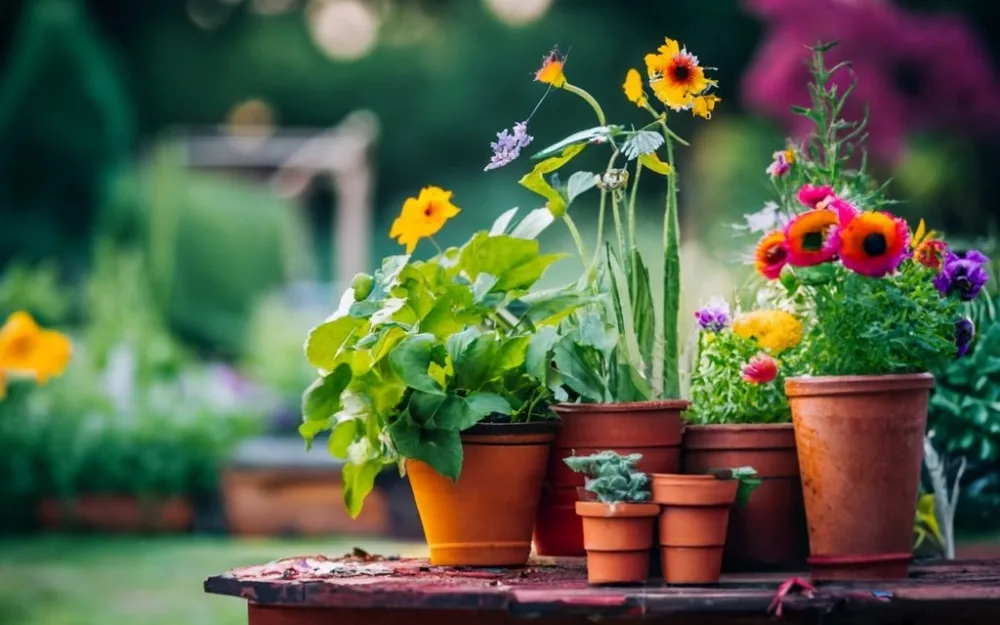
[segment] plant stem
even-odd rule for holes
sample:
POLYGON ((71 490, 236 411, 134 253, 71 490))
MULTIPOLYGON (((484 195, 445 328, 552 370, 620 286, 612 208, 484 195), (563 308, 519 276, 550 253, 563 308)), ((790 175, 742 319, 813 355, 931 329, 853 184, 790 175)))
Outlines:
POLYGON ((587 266, 587 256, 582 238, 574 222, 568 213, 565 213, 562 218, 566 225, 577 248, 582 263, 585 269, 587 266))
MULTIPOLYGON (((604 240, 604 228, 606 209, 607 192, 602 183, 600 186, 600 197, 597 228, 597 238, 595 246, 595 253, 591 263, 591 271, 595 268, 601 247, 604 240)), ((604 172, 598 174, 599 179, 603 179, 605 173, 613 168, 616 159, 618 155, 618 151, 614 150, 611 156, 604 172)))
POLYGON ((680 245, 677 197, 677 170, 674 164, 674 154, 672 138, 664 120, 661 124, 667 151, 667 161, 673 170, 668 177, 668 188, 663 233, 664 279, 662 331, 663 347, 663 380, 662 397, 680 398, 678 327, 680 291, 680 245))
POLYGON ((637 247, 636 232, 636 221, 635 208, 637 197, 637 191, 641 173, 643 168, 641 163, 637 159, 635 169, 635 174, 632 185, 628 208, 629 245, 632 247, 637 247))
POLYGON ((597 115, 598 121, 601 126, 607 126, 604 112, 596 100, 586 91, 567 82, 563 85, 563 89, 580 97, 590 105, 597 115))
POLYGON ((625 231, 619 209, 618 204, 618 195, 616 191, 611 191, 611 201, 613 217, 615 224, 616 235, 620 259, 624 267, 629 263, 626 257, 626 252, 625 231))

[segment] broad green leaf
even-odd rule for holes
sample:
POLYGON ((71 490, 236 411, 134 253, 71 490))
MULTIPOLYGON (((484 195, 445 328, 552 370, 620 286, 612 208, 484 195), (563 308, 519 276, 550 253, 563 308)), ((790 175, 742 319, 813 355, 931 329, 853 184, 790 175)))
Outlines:
POLYGON ((494 365, 495 370, 502 372, 521 367, 525 363, 526 353, 530 340, 529 336, 526 335, 522 336, 517 336, 504 340, 500 345, 494 365))
POLYGON ((400 272, 407 264, 410 258, 408 255, 396 255, 386 257, 383 259, 381 268, 374 275, 377 284, 387 291, 393 286, 400 272))
POLYGON ((348 462, 343 468, 342 475, 344 490, 344 502, 351 518, 356 518, 362 510, 364 500, 374 487, 374 483, 383 466, 379 461, 369 461, 361 465, 356 465, 348 462))
POLYGON ((331 428, 332 418, 320 420, 305 421, 299 425, 298 430, 299 434, 305 441, 306 450, 309 451, 316 436, 322 432, 331 428))
POLYGON ((567 254, 548 254, 538 256, 505 272, 494 287, 493 291, 504 292, 518 290, 527 290, 538 281, 552 263, 568 256, 567 254))
POLYGON ((465 353, 471 345, 482 333, 477 327, 470 327, 448 337, 445 342, 446 350, 454 368, 465 361, 465 353))
POLYGON ((560 258, 554 255, 538 256, 539 243, 533 240, 519 239, 505 235, 491 237, 480 231, 463 248, 460 263, 462 270, 475 282, 482 273, 497 277, 498 283, 490 290, 494 292, 523 287, 533 275, 536 281, 551 262, 560 258))
POLYGON ((576 145, 572 145, 563 150, 560 156, 549 158, 537 164, 532 171, 520 179, 519 184, 547 199, 547 208, 555 218, 560 218, 565 214, 566 202, 562 195, 545 180, 545 176, 559 169, 582 151, 586 144, 582 143, 576 145))
POLYGON ((611 272, 613 284, 613 296, 616 307, 620 313, 622 325, 621 331, 630 365, 640 372, 645 372, 645 366, 639 346, 635 325, 635 313, 629 293, 629 284, 620 264, 608 245, 607 250, 607 259, 611 272))
POLYGON ((491 415, 496 414, 510 415, 512 411, 509 402, 503 397, 495 393, 481 392, 476 392, 468 395, 465 399, 473 413, 481 416, 476 422, 491 415))
POLYGON ((818 286, 828 283, 836 276, 837 266, 832 263, 824 263, 824 264, 802 267, 797 267, 793 269, 795 275, 801 283, 810 286, 818 286))
POLYGON ((674 172, 672 166, 668 163, 661 160, 655 152, 651 153, 643 154, 638 157, 638 162, 645 168, 649 169, 654 172, 664 176, 670 175, 674 172))
POLYGON ((582 306, 589 305, 600 301, 601 296, 588 294, 580 291, 574 286, 531 292, 519 300, 528 306, 525 314, 534 326, 555 324, 582 306))
POLYGON ((533 160, 547 158, 553 155, 561 153, 565 154, 565 150, 570 147, 577 147, 581 149, 589 142, 596 141, 605 141, 621 130, 620 126, 609 125, 607 126, 599 126, 577 132, 556 143, 549 146, 535 154, 531 157, 533 160))
POLYGON ((366 334, 365 329, 367 321, 349 316, 344 316, 318 325, 310 331, 306 343, 306 355, 311 365, 319 369, 330 370, 334 369, 345 351, 351 349, 354 344, 366 334))
POLYGON ((347 457, 347 452, 349 445, 355 441, 359 434, 364 435, 360 430, 361 422, 357 420, 346 420, 338 423, 331 432, 328 442, 329 453, 335 458, 344 459, 347 457))
POLYGON ((579 196, 592 188, 596 185, 598 178, 593 172, 579 171, 571 175, 567 183, 566 191, 568 204, 570 204, 579 196))
POLYGON ((622 147, 622 152, 628 160, 633 160, 640 156, 654 153, 660 147, 664 144, 665 140, 661 133, 648 130, 640 130, 634 132, 625 142, 622 147))
POLYGON ((534 239, 554 222, 553 214, 545 207, 530 211, 511 231, 510 236, 522 239, 534 239))
POLYGON ((350 366, 346 364, 340 364, 331 373, 314 381, 304 392, 302 400, 302 407, 303 419, 307 421, 325 421, 334 415, 341 407, 341 395, 351 381, 352 374, 350 366))
POLYGON ((596 363, 587 359, 585 355, 587 348, 576 343, 568 337, 557 343, 553 351, 553 359, 562 381, 567 386, 590 402, 604 402, 610 399, 596 363))
POLYGON ((514 207, 501 214, 494 222, 489 232, 491 236, 502 234, 506 234, 509 227, 519 209, 514 207))
POLYGON ((428 372, 431 362, 444 366, 445 362, 445 352, 444 347, 434 335, 423 333, 408 336, 396 345, 389 355, 388 360, 395 374, 409 387, 432 394, 443 394, 444 392, 440 384, 428 372))
POLYGON ((410 396, 406 409, 405 416, 415 424, 423 428, 435 428, 439 427, 437 420, 438 414, 449 395, 439 394, 432 394, 419 391, 414 391, 410 396))
POLYGON ((441 475, 455 481, 461 473, 463 454, 460 433, 455 431, 422 428, 404 416, 389 426, 389 432, 396 450, 402 457, 425 462, 441 475))
POLYGON ((552 350, 561 337, 558 329, 553 326, 544 326, 531 335, 525 355, 525 367, 526 373, 539 381, 546 382, 552 359, 552 350))
POLYGON ((499 377, 502 372, 496 366, 500 344, 497 339, 495 333, 489 332, 473 338, 452 360, 454 371, 454 383, 456 388, 472 390, 477 390, 492 379, 499 377))
POLYGON ((482 322, 483 314, 474 314, 470 309, 473 302, 473 294, 467 287, 456 284, 436 300, 434 304, 424 317, 419 321, 418 326, 420 332, 432 334, 441 341, 470 323, 475 324, 482 322))
POLYGON ((572 338, 580 345, 594 349, 605 358, 610 358, 619 343, 619 334, 616 329, 605 324, 602 316, 595 311, 588 311, 580 316, 572 338))
POLYGON ((437 410, 433 419, 432 428, 460 432, 472 427, 485 418, 493 414, 511 414, 511 408, 508 402, 500 396, 493 393, 477 392, 464 397, 453 394, 448 395, 437 410))

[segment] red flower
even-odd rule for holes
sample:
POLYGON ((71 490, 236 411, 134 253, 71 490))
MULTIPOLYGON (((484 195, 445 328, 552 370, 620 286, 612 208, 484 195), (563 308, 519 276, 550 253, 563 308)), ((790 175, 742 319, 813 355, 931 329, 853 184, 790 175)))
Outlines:
POLYGON ((767 354, 762 353, 752 358, 743 368, 741 377, 744 381, 756 384, 766 384, 775 380, 777 376, 779 367, 777 361, 767 354))

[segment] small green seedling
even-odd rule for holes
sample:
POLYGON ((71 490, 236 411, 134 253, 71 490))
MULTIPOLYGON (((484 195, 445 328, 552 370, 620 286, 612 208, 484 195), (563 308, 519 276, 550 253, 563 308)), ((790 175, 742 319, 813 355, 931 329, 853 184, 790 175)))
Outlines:
POLYGON ((563 459, 565 463, 572 471, 586 475, 585 486, 586 491, 592 494, 601 502, 611 504, 623 502, 630 503, 646 502, 650 499, 649 480, 648 475, 636 470, 636 465, 641 458, 641 454, 620 455, 612 451, 604 451, 588 456, 576 456, 563 459))
POLYGON ((735 479, 739 481, 735 502, 739 508, 745 507, 753 491, 761 484, 761 480, 757 477, 757 473, 755 469, 749 466, 725 469, 717 469, 709 470, 708 473, 715 476, 718 479, 735 479))

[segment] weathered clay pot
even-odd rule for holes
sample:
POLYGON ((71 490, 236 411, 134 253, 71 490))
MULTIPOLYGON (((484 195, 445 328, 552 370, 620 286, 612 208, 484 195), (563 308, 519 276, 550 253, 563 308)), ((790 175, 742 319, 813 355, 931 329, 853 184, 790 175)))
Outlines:
POLYGON ((569 470, 562 461, 567 457, 588 455, 609 449, 620 454, 641 453, 642 457, 637 468, 645 473, 675 473, 679 470, 680 448, 683 425, 680 413, 689 406, 689 401, 671 400, 616 404, 565 404, 554 406, 553 410, 562 418, 558 436, 553 444, 535 526, 534 539, 537 554, 548 556, 585 556, 581 519, 576 513, 577 487, 584 486, 584 477, 569 470))
POLYGON ((793 378, 786 381, 786 391, 792 410, 808 526, 813 577, 820 579, 886 579, 906 576, 912 548, 912 534, 918 494, 929 394, 935 382, 932 374, 793 378))
POLYGON ((669 584, 711 584, 719 581, 730 510, 734 502, 739 482, 735 480, 720 480, 708 475, 685 475, 653 474, 652 479, 652 500, 662 506, 659 518, 659 540, 661 548, 661 563, 664 581, 669 584))
POLYGON ((530 553, 532 532, 551 443, 559 424, 542 422, 523 424, 480 424, 462 433, 464 459, 459 479, 454 483, 421 461, 407 460, 406 465, 415 500, 429 547, 431 564, 437 566, 481 566, 496 567, 525 565, 530 553))
POLYGON ((712 469, 752 466, 762 483, 754 490, 745 507, 735 507, 730 514, 728 533, 723 558, 723 571, 800 570, 806 563, 808 543, 800 477, 793 425, 787 424, 747 424, 688 426, 684 434, 682 466, 683 473, 702 474, 712 469))
POLYGON ((188 531, 192 526, 194 514, 191 502, 182 497, 142 497, 135 495, 81 495, 71 500, 45 499, 39 501, 37 511, 40 524, 44 529, 51 530, 77 529, 110 533, 176 533, 188 531))
POLYGON ((647 581, 651 548, 653 544, 654 521, 660 510, 658 505, 650 503, 622 503, 610 504, 593 501, 578 501, 575 505, 576 512, 582 519, 584 545, 587 553, 588 583, 595 584, 638 583, 647 581))

